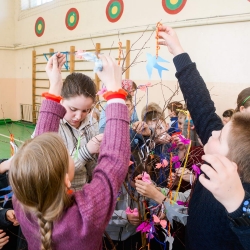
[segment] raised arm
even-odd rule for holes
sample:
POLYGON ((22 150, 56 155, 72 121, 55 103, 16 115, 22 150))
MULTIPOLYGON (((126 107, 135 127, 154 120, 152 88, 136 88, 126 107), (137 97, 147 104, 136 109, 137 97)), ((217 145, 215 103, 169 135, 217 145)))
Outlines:
MULTIPOLYGON (((58 132, 60 119, 62 119, 66 112, 65 108, 59 103, 55 101, 51 100, 43 100, 39 113, 39 116, 35 132, 35 136, 39 135, 46 132, 58 132)), ((46 67, 46 71, 50 81, 50 88, 48 93, 55 96, 60 96, 61 93, 62 83, 61 69, 65 61, 65 54, 57 53, 52 56, 49 60, 46 67)))
MULTIPOLYGON (((125 178, 128 168, 130 156, 129 127, 129 119, 128 110, 123 99, 109 99, 106 110, 106 126, 98 160, 98 164, 94 171, 91 183, 84 186, 82 191, 76 193, 76 200, 86 227, 92 227, 98 232, 104 232, 105 229, 114 210, 117 199, 117 195, 120 187, 125 178)), ((104 82, 108 91, 116 91, 121 88, 121 69, 114 60, 107 56, 102 56, 101 58, 103 62, 103 71, 98 74, 100 79, 104 82)))
POLYGON ((177 71, 176 75, 188 109, 194 122, 197 133, 202 141, 203 145, 205 145, 211 135, 212 131, 217 130, 221 130, 223 126, 222 122, 218 115, 215 112, 215 107, 208 90, 204 81, 200 75, 196 67, 196 64, 192 62, 188 54, 184 52, 182 47, 174 30, 169 27, 162 26, 159 35, 163 40, 159 43, 162 45, 166 45, 171 53, 174 55, 174 63, 177 71))

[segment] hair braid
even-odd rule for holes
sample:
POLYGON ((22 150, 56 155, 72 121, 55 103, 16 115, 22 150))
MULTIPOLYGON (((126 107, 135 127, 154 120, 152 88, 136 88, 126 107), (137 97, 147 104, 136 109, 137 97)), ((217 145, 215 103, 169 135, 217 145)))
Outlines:
POLYGON ((40 227, 41 243, 41 250, 52 250, 51 244, 52 228, 53 223, 44 219, 42 215, 42 213, 38 212, 37 214, 39 229, 40 227))

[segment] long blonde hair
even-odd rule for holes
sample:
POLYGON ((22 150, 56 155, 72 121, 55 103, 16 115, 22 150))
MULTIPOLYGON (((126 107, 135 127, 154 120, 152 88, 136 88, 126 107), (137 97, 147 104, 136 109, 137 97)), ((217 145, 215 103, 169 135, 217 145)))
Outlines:
POLYGON ((22 205, 26 211, 33 213, 37 216, 40 230, 41 240, 41 250, 52 250, 51 241, 53 221, 57 220, 60 216, 65 208, 69 207, 72 203, 72 199, 67 193, 65 182, 65 176, 68 171, 69 161, 69 156, 66 148, 63 143, 62 139, 56 134, 52 133, 46 133, 24 143, 12 160, 9 176, 10 183, 17 199, 22 205))

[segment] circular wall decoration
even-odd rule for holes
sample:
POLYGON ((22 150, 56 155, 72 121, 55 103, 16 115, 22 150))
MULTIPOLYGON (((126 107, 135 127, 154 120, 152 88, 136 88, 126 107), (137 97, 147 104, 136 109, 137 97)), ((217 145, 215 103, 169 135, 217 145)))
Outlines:
POLYGON ((123 13, 124 5, 123 0, 110 0, 106 8, 106 13, 107 19, 111 22, 117 22, 121 17, 123 13))
POLYGON ((66 15, 65 20, 66 27, 70 30, 71 30, 75 29, 78 24, 79 20, 79 13, 77 9, 76 8, 72 8, 70 9, 69 9, 66 15))
POLYGON ((188 0, 162 0, 162 4, 165 11, 170 14, 176 14, 180 12, 184 7, 187 1, 188 0))
POLYGON ((40 17, 36 20, 35 27, 35 34, 39 37, 41 37, 43 35, 45 28, 45 22, 43 18, 41 17, 40 17))

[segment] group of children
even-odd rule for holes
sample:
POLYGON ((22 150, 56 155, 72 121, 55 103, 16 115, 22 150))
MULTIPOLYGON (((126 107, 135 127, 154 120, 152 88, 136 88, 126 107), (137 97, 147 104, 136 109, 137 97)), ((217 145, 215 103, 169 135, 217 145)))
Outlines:
MULTIPOLYGON (((177 71, 176 75, 187 107, 178 102, 172 102, 167 105, 170 124, 166 123, 165 111, 155 103, 148 104, 143 110, 139 121, 132 99, 136 86, 132 80, 122 81, 121 69, 112 57, 100 55, 104 69, 97 74, 108 90, 103 94, 108 104, 102 109, 99 125, 92 112, 96 96, 96 86, 90 78, 80 73, 73 73, 62 82, 61 69, 65 61, 65 55, 58 53, 49 59, 46 69, 50 82, 49 92, 45 93, 33 139, 26 141, 11 160, 5 161, 0 165, 0 173, 8 178, 14 194, 10 208, 1 210, 0 224, 4 230, 14 232, 8 227, 21 227, 21 232, 15 233, 27 241, 28 249, 119 249, 172 249, 172 235, 174 239, 173 249, 204 249, 223 250, 250 249, 250 154, 250 87, 244 90, 238 95, 236 111, 223 127, 222 120, 216 115, 214 106, 207 88, 195 65, 182 48, 175 32, 169 27, 159 26, 160 44, 167 46, 170 53, 174 55, 174 63, 177 71), (163 222, 171 211, 164 209, 166 202, 174 204, 174 195, 188 207, 188 216, 185 230, 179 235, 179 222, 171 227, 163 222), (194 164, 201 170, 194 171, 194 164)), ((12 240, 1 231, 0 236, 0 247, 7 250, 12 240)))

